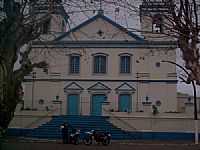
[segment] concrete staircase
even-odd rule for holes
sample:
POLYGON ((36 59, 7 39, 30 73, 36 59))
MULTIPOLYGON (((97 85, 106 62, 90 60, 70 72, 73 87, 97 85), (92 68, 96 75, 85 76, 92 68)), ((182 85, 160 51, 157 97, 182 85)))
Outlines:
POLYGON ((107 132, 110 132, 112 136, 112 139, 116 140, 127 139, 134 139, 133 134, 131 134, 128 132, 124 131, 119 128, 116 127, 107 120, 109 119, 108 117, 100 116, 54 116, 53 119, 46 123, 41 125, 37 128, 34 129, 29 136, 36 138, 58 139, 62 138, 61 137, 61 134, 60 125, 64 123, 65 122, 69 123, 73 128, 80 129, 81 133, 82 136, 84 132, 92 130, 99 130, 107 132))
MULTIPOLYGON (((81 136, 83 136, 83 133, 90 130, 95 129, 103 131, 110 132, 112 136, 112 140, 129 140, 133 139, 140 140, 193 140, 194 138, 194 133, 178 132, 155 132, 151 131, 147 132, 138 131, 134 129, 133 130, 132 132, 125 131, 115 126, 111 123, 108 121, 110 117, 98 116, 53 116, 52 119, 36 128, 10 128, 6 131, 8 136, 21 137, 26 137, 42 139, 61 139, 61 134, 60 125, 66 122, 70 123, 73 127, 81 130, 81 136)), ((120 118, 118 118, 119 120, 120 122, 120 118)), ((200 134, 199 137, 200 139, 200 134)))

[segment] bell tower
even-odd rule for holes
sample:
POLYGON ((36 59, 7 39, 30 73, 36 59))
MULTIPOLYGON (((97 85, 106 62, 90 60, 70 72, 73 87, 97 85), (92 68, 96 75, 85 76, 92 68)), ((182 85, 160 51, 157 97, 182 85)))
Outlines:
POLYGON ((142 35, 143 35, 145 39, 158 40, 169 40, 169 37, 164 33, 169 33, 169 28, 166 27, 169 25, 169 21, 168 21, 166 16, 169 16, 170 14, 170 7, 172 7, 173 6, 170 0, 143 0, 142 4, 140 6, 140 18, 142 35))
POLYGON ((51 15, 50 19, 45 22, 44 23, 42 26, 42 34, 52 34, 56 33, 65 32, 66 30, 66 26, 68 18, 69 18, 67 14, 64 9, 63 5, 61 3, 63 2, 60 0, 38 0, 36 3, 35 1, 33 6, 32 4, 32 8, 31 11, 32 11, 36 14, 40 15, 44 15, 48 13, 51 15))

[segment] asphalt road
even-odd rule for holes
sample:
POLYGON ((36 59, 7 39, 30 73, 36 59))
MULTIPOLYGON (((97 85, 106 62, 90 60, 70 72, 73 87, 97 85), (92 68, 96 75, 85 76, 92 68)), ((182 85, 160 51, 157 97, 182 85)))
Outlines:
POLYGON ((142 143, 134 142, 113 142, 111 145, 107 146, 103 146, 100 144, 94 144, 90 146, 87 146, 82 144, 78 145, 66 144, 62 144, 59 142, 33 142, 35 141, 29 142, 25 142, 27 141, 21 142, 17 142, 10 141, 6 142, 3 142, 1 145, 0 150, 200 150, 200 145, 196 145, 189 143, 172 143, 148 142, 142 143))

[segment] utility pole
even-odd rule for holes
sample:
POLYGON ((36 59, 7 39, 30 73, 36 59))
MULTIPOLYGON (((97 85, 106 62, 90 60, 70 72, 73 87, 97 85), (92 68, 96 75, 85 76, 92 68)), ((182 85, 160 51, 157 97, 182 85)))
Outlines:
POLYGON ((32 106, 31 104, 32 111, 34 108, 34 92, 35 84, 36 72, 32 72, 32 106))
MULTIPOLYGON (((196 87, 194 79, 191 79, 191 81, 193 89, 194 104, 194 119, 195 133, 195 144, 198 144, 199 139, 198 136, 198 121, 197 106, 196 91, 196 87)), ((171 64, 175 65, 181 69, 186 73, 189 78, 190 74, 183 66, 182 66, 172 61, 163 61, 165 60, 161 61, 162 62, 171 64)))
POLYGON ((139 87, 138 83, 139 85, 138 81, 139 82, 138 78, 139 80, 139 73, 137 71, 136 76, 137 82, 136 89, 137 87, 136 96, 136 112, 140 111, 139 110, 139 90, 138 92, 139 88, 138 85, 139 87))

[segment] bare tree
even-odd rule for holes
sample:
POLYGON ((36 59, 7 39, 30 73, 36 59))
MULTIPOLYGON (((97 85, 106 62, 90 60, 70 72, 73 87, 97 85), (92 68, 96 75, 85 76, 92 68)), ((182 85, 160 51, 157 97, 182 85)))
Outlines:
MULTIPOLYGON (((195 80, 198 85, 200 85, 200 63, 199 46, 198 48, 199 41, 200 23, 198 19, 199 18, 198 13, 198 8, 200 4, 198 4, 196 0, 179 0, 179 3, 170 9, 172 16, 170 19, 172 23, 173 24, 172 29, 177 37, 178 42, 178 46, 180 49, 182 53, 182 57, 185 63, 185 68, 189 70, 190 71, 190 75, 188 77, 188 81, 195 80)), ((171 1, 171 3, 175 3, 172 0, 171 1)))
POLYGON ((30 11, 30 7, 31 8, 37 5, 37 0, 21 0, 20 3, 13 0, 6 0, 4 3, 4 11, 6 15, 0 22, 0 82, 0 130, 1 132, 7 128, 10 122, 13 117, 16 106, 21 99, 22 95, 22 89, 21 84, 24 78, 24 76, 30 73, 35 66, 40 68, 48 66, 45 62, 32 63, 28 56, 31 51, 30 42, 31 41, 39 37, 41 33, 41 28, 43 23, 50 17, 49 13, 44 14, 46 15, 38 16, 34 11, 30 11), (20 58, 20 65, 19 69, 15 70, 14 66, 16 62, 20 58), (20 48, 24 47, 23 52, 20 48))
MULTIPOLYGON (((161 34, 174 38, 174 40, 177 40, 178 46, 180 49, 182 53, 182 59, 183 59, 185 63, 185 67, 189 72, 190 73, 187 80, 188 80, 187 83, 190 84, 192 80, 196 81, 196 84, 200 85, 200 56, 199 52, 200 24, 199 17, 200 19, 200 1, 196 0, 141 0, 142 4, 145 8, 148 11, 145 13, 141 13, 138 7, 129 1, 127 0, 123 1, 114 0, 110 0, 109 3, 118 4, 118 6, 123 6, 137 13, 140 12, 141 17, 146 17, 146 19, 153 19, 154 16, 149 12, 148 13, 149 8, 153 5, 157 3, 161 6, 161 11, 157 17, 158 21, 160 21, 160 26, 162 22, 163 24, 162 23, 164 30, 161 34), (159 17, 166 21, 159 20, 159 17), (161 5, 159 4, 164 3, 161 5)), ((141 32, 145 33, 149 33, 151 32, 147 31, 140 30, 141 32)), ((154 38, 160 34, 155 34, 154 38)), ((159 8, 157 8, 158 10, 159 12, 159 8)))

